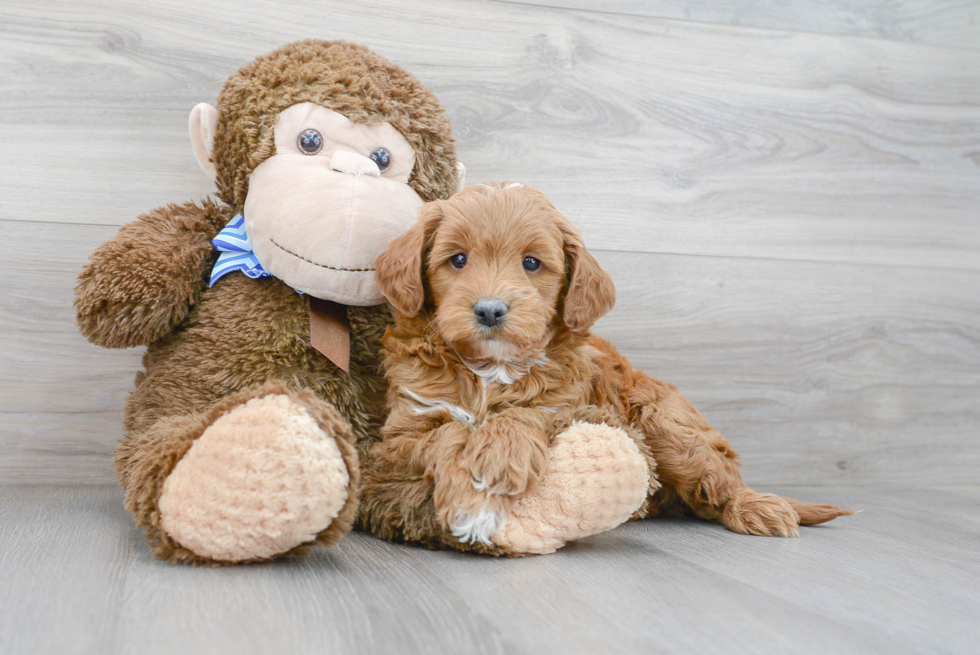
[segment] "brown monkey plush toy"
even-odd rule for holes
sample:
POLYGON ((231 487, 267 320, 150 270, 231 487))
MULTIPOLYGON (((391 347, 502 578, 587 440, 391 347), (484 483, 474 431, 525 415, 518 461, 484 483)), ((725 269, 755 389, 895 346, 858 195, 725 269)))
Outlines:
MULTIPOLYGON (((382 537, 430 545, 508 554, 550 551, 564 542, 617 526, 637 509, 651 484, 647 459, 632 442, 607 438, 586 426, 549 452, 550 481, 527 493, 520 514, 494 534, 479 526, 442 526, 440 534, 417 540, 411 524, 429 517, 393 513, 371 516, 375 503, 361 502, 361 467, 376 480, 387 475, 374 455, 385 413, 386 382, 381 372, 381 340, 392 316, 374 281, 374 261, 389 243, 412 225, 423 202, 449 198, 462 184, 449 122, 436 98, 410 74, 363 47, 341 42, 301 41, 260 57, 228 79, 216 106, 197 105, 190 116, 191 141, 200 166, 215 180, 219 200, 160 207, 129 224, 97 249, 79 277, 75 300, 80 331, 96 345, 114 348, 148 346, 124 413, 124 435, 114 461, 128 507, 159 559, 202 564, 241 563, 297 554, 312 545, 331 546, 357 522, 382 537)), ((427 506, 413 497, 411 507, 427 506)))

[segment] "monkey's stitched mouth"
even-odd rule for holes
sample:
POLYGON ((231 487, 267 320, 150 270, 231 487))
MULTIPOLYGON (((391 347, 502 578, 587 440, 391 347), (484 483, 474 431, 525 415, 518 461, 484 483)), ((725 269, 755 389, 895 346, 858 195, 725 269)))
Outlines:
POLYGON ((271 243, 284 252, 303 261, 325 269, 338 271, 351 272, 371 272, 377 270, 374 268, 349 268, 337 267, 319 263, 302 256, 282 246, 270 238, 271 243))

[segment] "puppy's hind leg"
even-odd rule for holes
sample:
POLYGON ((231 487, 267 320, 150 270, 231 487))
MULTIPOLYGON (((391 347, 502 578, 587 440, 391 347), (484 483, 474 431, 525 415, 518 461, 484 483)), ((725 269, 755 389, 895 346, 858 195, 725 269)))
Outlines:
POLYGON ((722 523, 734 532, 765 536, 798 536, 798 526, 821 523, 854 512, 829 505, 812 505, 770 494, 756 492, 745 484, 738 471, 738 456, 724 437, 708 424, 706 420, 675 387, 634 370, 633 384, 627 397, 631 423, 640 429, 657 462, 660 481, 673 489, 694 512, 702 518, 722 523))

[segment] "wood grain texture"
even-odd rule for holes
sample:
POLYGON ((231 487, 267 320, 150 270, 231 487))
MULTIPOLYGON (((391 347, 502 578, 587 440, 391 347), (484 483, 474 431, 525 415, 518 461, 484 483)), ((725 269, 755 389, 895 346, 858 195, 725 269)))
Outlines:
POLYGON ((500 0, 506 2, 546 7, 617 13, 632 15, 795 31, 812 32, 923 43, 949 47, 980 48, 980 4, 975 0, 785 0, 778 2, 760 2, 753 0, 687 0, 680 2, 665 0, 500 0))
POLYGON ((119 490, 112 488, 90 486, 82 488, 26 487, 0 486, 0 651, 7 653, 109 653, 118 647, 118 635, 123 596, 134 550, 140 547, 139 536, 125 521, 128 517, 121 505, 119 490))
POLYGON ((469 180, 518 179, 541 188, 579 227, 619 285, 619 308, 598 328, 643 368, 681 387, 744 455, 746 477, 755 483, 916 484, 978 483, 980 242, 980 51, 919 44, 965 45, 937 37, 973 15, 972 4, 885 0, 825 4, 806 12, 735 0, 713 6, 726 20, 713 20, 702 2, 679 3, 690 15, 661 14, 662 3, 604 5, 616 14, 485 0, 435 0, 422 4, 383 0, 355 3, 165 0, 137 4, 107 0, 6 1, 0 8, 0 239, 0 455, 0 480, 108 483, 121 410, 141 352, 97 350, 77 335, 70 306, 75 275, 96 245, 138 214, 165 203, 204 197, 212 190, 192 159, 186 132, 186 114, 197 101, 213 100, 226 76, 256 55, 299 37, 344 38, 365 43, 416 73, 439 94, 452 117, 469 180), (758 17, 792 14, 815 25, 765 23, 758 17))
POLYGON ((220 569, 196 569, 155 562, 122 507, 121 491, 91 485, 82 487, 0 486, 0 651, 7 653, 294 653, 298 652, 421 653, 776 653, 973 653, 979 637, 975 617, 980 608, 980 567, 975 548, 980 532, 975 510, 980 497, 978 488, 916 491, 906 489, 786 488, 772 491, 861 508, 863 513, 804 531, 801 538, 782 540, 740 536, 705 522, 657 519, 634 523, 571 545, 554 555, 507 561, 397 546, 360 534, 348 535, 334 548, 294 562, 220 569))
POLYGON ((596 332, 616 344, 638 368, 677 385, 742 454, 746 479, 756 484, 894 484, 977 484, 980 452, 974 443, 980 416, 980 276, 973 272, 731 258, 663 256, 600 252, 599 261, 613 275, 620 300, 617 309, 597 325, 596 332))
POLYGON ((451 113, 472 181, 515 178, 542 188, 581 226, 596 247, 623 250, 945 266, 977 269, 980 231, 974 218, 980 195, 980 52, 817 34, 778 31, 467 0, 435 0, 422 6, 387 0, 350 4, 299 3, 285 12, 278 4, 170 1, 136 5, 110 2, 8 3, 0 10, 6 74, 0 98, 0 136, 7 145, 0 157, 0 172, 12 183, 0 202, 1 217, 117 225, 158 204, 201 196, 210 190, 191 159, 184 121, 194 103, 214 98, 227 74, 256 55, 301 35, 361 40, 410 69, 435 88, 451 113), (39 204, 54 180, 58 180, 58 197, 39 204), (38 148, 39 128, 58 148, 38 148))

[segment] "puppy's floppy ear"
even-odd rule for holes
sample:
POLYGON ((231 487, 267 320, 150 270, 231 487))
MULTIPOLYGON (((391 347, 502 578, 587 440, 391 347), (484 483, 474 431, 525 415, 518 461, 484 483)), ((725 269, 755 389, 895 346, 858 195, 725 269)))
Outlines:
POLYGON ((425 253, 432 237, 443 216, 440 200, 424 205, 415 224, 405 233, 391 242, 387 250, 379 256, 376 262, 375 280, 380 291, 398 312, 408 317, 416 316, 423 307, 425 294, 423 282, 423 272, 425 253))
POLYGON ((559 221, 559 228, 563 236, 568 274, 567 290, 564 302, 563 320, 571 330, 586 330, 612 309, 615 303, 615 288, 611 277, 602 269, 597 261, 586 249, 581 233, 564 218, 559 221))

